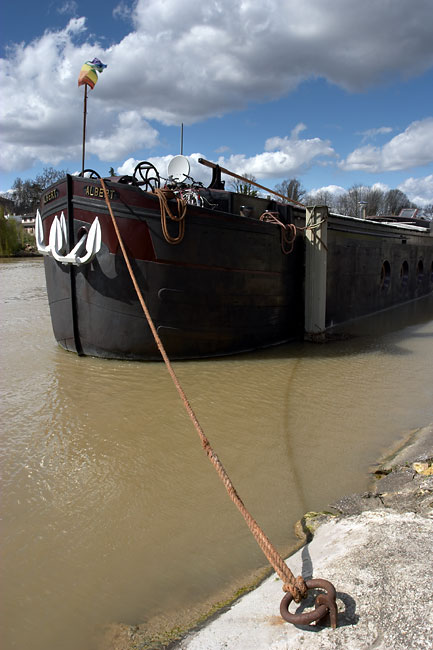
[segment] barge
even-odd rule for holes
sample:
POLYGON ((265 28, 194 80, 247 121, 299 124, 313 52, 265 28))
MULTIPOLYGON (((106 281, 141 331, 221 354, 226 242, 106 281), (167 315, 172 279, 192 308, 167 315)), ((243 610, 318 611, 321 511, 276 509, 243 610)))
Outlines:
POLYGON ((219 166, 201 160, 213 169, 213 180, 207 188, 189 178, 187 160, 177 156, 164 188, 157 170, 149 163, 140 163, 131 176, 105 178, 103 184, 96 172, 75 176, 68 175, 44 192, 36 221, 36 238, 39 251, 45 256, 46 282, 54 336, 63 348, 83 355, 130 360, 159 360, 161 356, 133 286, 110 214, 111 209, 143 297, 161 341, 170 359, 188 359, 221 356, 277 345, 303 336, 306 328, 306 277, 313 287, 322 284, 323 322, 318 325, 319 330, 421 297, 433 291, 433 233, 428 222, 426 227, 342 216, 322 210, 320 219, 312 224, 315 211, 267 198, 248 196, 225 190, 219 166), (318 247, 321 260, 318 267, 310 266, 308 249, 318 247))

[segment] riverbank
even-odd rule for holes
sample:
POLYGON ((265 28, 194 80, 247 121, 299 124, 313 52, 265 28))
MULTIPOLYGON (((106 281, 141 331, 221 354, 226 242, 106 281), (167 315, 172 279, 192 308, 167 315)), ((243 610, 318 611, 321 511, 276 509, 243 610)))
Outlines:
POLYGON ((0 259, 13 259, 32 258, 43 257, 41 253, 37 251, 36 247, 32 247, 20 250, 13 254, 7 255, 0 255, 0 259))
MULTIPOLYGON (((336 630, 320 625, 308 627, 288 624, 279 616, 279 605, 283 595, 279 579, 273 574, 251 592, 238 599, 232 606, 178 640, 165 645, 161 642, 149 644, 139 627, 113 629, 110 647, 123 650, 165 647, 174 650, 293 650, 338 650, 358 650, 373 647, 377 650, 400 650, 433 648, 433 618, 431 614, 431 586, 433 582, 433 566, 431 560, 433 529, 433 424, 415 432, 404 447, 375 470, 377 481, 369 492, 347 496, 332 504, 326 513, 307 513, 297 527, 300 535, 304 535, 304 546, 286 560, 294 575, 302 574, 304 578, 319 577, 331 581, 337 589, 338 625, 336 630)), ((291 611, 300 611, 315 604, 312 595, 299 606, 291 605, 291 611)))

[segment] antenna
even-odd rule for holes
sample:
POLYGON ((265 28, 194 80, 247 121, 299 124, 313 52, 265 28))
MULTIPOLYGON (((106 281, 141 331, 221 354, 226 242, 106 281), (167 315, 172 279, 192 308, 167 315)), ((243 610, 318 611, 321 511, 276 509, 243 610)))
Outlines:
POLYGON ((180 155, 183 155, 183 123, 181 123, 181 138, 180 155))

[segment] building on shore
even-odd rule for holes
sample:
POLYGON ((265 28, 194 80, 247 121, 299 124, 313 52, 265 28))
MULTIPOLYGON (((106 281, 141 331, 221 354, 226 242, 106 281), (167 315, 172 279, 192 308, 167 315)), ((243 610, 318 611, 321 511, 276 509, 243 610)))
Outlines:
POLYGON ((27 234, 35 236, 35 215, 36 214, 32 213, 31 214, 27 214, 22 216, 21 219, 21 223, 27 234))

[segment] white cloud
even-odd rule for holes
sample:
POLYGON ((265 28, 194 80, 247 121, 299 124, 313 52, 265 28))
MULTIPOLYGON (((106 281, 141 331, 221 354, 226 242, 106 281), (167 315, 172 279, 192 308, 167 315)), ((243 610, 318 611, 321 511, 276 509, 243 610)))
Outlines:
POLYGON ((387 134, 392 132, 394 128, 390 127, 380 127, 376 128, 369 129, 361 133, 362 137, 363 135, 363 141, 365 141, 371 139, 375 139, 377 136, 387 134))
POLYGON ((78 9, 77 1, 73 0, 68 0, 61 5, 56 8, 57 13, 61 14, 66 14, 75 15, 78 9))
POLYGON ((410 177, 400 184, 398 188, 406 194, 410 200, 421 207, 424 207, 428 205, 433 205, 433 174, 420 178, 416 178, 410 177))
POLYGON ((389 191, 391 189, 390 188, 387 184, 380 182, 375 182, 371 187, 372 191, 377 190, 381 191, 385 193, 389 191))
MULTIPOLYGON (((334 150, 330 146, 328 141, 323 141, 318 138, 299 140, 297 134, 306 127, 302 125, 303 129, 295 128, 290 138, 275 137, 267 140, 265 144, 265 151, 254 156, 249 157, 243 154, 232 155, 228 157, 220 156, 217 161, 219 165, 239 175, 253 176, 259 179, 268 178, 274 178, 292 176, 300 173, 311 165, 320 156, 335 156, 334 150)), ((203 154, 195 153, 188 157, 191 167, 191 175, 194 179, 205 183, 210 181, 210 171, 197 162, 200 157, 205 158, 203 154)), ((157 168, 162 176, 166 176, 166 167, 173 156, 169 156, 148 158, 157 168)), ((138 161, 130 157, 118 170, 118 174, 131 174, 138 161)))
POLYGON ((132 9, 127 3, 122 0, 113 10, 112 14, 114 18, 119 18, 123 20, 129 20, 131 17, 132 13, 132 9))
POLYGON ((243 175, 248 174, 259 178, 272 177, 282 177, 299 173, 307 168, 320 157, 336 155, 329 141, 318 138, 306 139, 299 139, 298 135, 307 127, 303 124, 298 124, 293 130, 290 137, 282 137, 276 136, 268 139, 265 144, 265 151, 252 157, 247 157, 242 154, 233 155, 226 159, 220 157, 218 163, 223 166, 229 167, 231 171, 243 175))
MULTIPOLYGON (((122 148, 111 134, 114 127, 117 139, 133 144, 132 156, 139 146, 151 146, 155 139, 148 123, 152 120, 167 124, 191 123, 245 107, 252 101, 268 101, 286 94, 304 80, 321 77, 348 90, 361 90, 373 84, 400 76, 407 78, 429 69, 433 64, 433 14, 430 0, 415 0, 409 5, 403 1, 391 3, 368 1, 368 6, 356 0, 309 0, 306 4, 293 0, 244 0, 237 4, 229 0, 211 0, 201 3, 191 0, 138 0, 131 5, 133 32, 105 50, 87 34, 85 17, 73 18, 63 30, 45 33, 33 43, 16 45, 1 62, 0 84, 6 101, 1 102, 2 143, 0 147, 0 168, 11 170, 29 161, 59 155, 65 160, 76 155, 76 145, 81 139, 82 92, 78 92, 76 78, 83 62, 96 55, 109 66, 89 98, 89 122, 91 145, 105 159, 115 156, 122 148), (131 110, 146 131, 131 143, 131 128, 120 116, 131 110), (22 149, 10 156, 10 148, 22 149)), ((299 131, 290 138, 268 143, 266 152, 238 164, 246 164, 251 173, 259 175, 259 168, 270 174, 308 164, 316 156, 333 154, 329 143, 319 140, 301 140, 299 131)), ((404 153, 398 167, 390 167, 385 149, 368 148, 354 152, 347 161, 348 169, 403 168, 403 159, 419 160, 401 143, 396 143, 404 153)), ((128 6, 122 0, 113 11, 116 17, 127 17, 128 6)), ((61 4, 61 10, 73 11, 76 5, 72 1, 61 4)))
MULTIPOLYGON (((305 79, 322 77, 349 90, 360 90, 385 79, 399 75, 409 76, 427 70, 433 64, 433 51, 428 24, 433 30, 433 20, 429 0, 416 0, 418 9, 409 11, 415 19, 408 21, 405 3, 394 3, 392 13, 383 3, 375 3, 366 11, 365 6, 353 0, 334 0, 331 6, 321 0, 311 0, 301 6, 296 0, 268 0, 262 3, 251 0, 235 4, 228 0, 222 0, 198 4, 193 0, 180 3, 176 0, 138 0, 134 16, 136 30, 112 48, 111 55, 118 65, 113 89, 120 84, 122 99, 134 104, 138 96, 144 97, 148 119, 157 119, 170 124, 197 120, 245 106, 248 101, 267 100, 284 95, 305 79), (125 78, 135 70, 139 61, 143 62, 140 76, 132 88, 125 78)), ((116 102, 119 97, 112 93, 109 100, 116 102)))
MULTIPOLYGON (((209 184, 211 179, 212 173, 209 169, 198 162, 199 158, 204 158, 203 154, 199 153, 194 153, 186 157, 190 164, 190 175, 196 182, 201 182, 205 185, 209 184)), ((165 156, 150 156, 146 160, 155 166, 163 180, 168 179, 168 166, 173 157, 172 155, 165 156)), ((126 160, 116 171, 118 175, 132 175, 136 166, 141 161, 132 157, 126 160)))
POLYGON ((96 154, 101 160, 108 161, 121 158, 126 155, 132 150, 143 147, 148 148, 155 146, 158 142, 158 132, 150 126, 148 122, 142 117, 138 111, 127 111, 120 113, 117 117, 117 123, 109 133, 109 135, 91 136, 85 149, 90 153, 96 154))
POLYGON ((329 194, 336 197, 346 193, 347 191, 346 189, 340 186, 331 184, 332 185, 325 186, 318 188, 314 188, 307 193, 312 196, 320 195, 329 194))
POLYGON ((220 154, 226 153, 226 152, 230 151, 230 147, 226 145, 222 145, 216 149, 215 152, 215 153, 220 154))
POLYGON ((433 141, 433 116, 422 120, 416 121, 409 125, 406 130, 393 138, 381 148, 371 145, 365 145, 355 150, 343 161, 339 163, 340 167, 347 171, 359 170, 369 172, 377 172, 403 170, 428 164, 433 161, 433 149, 431 145, 433 141))

